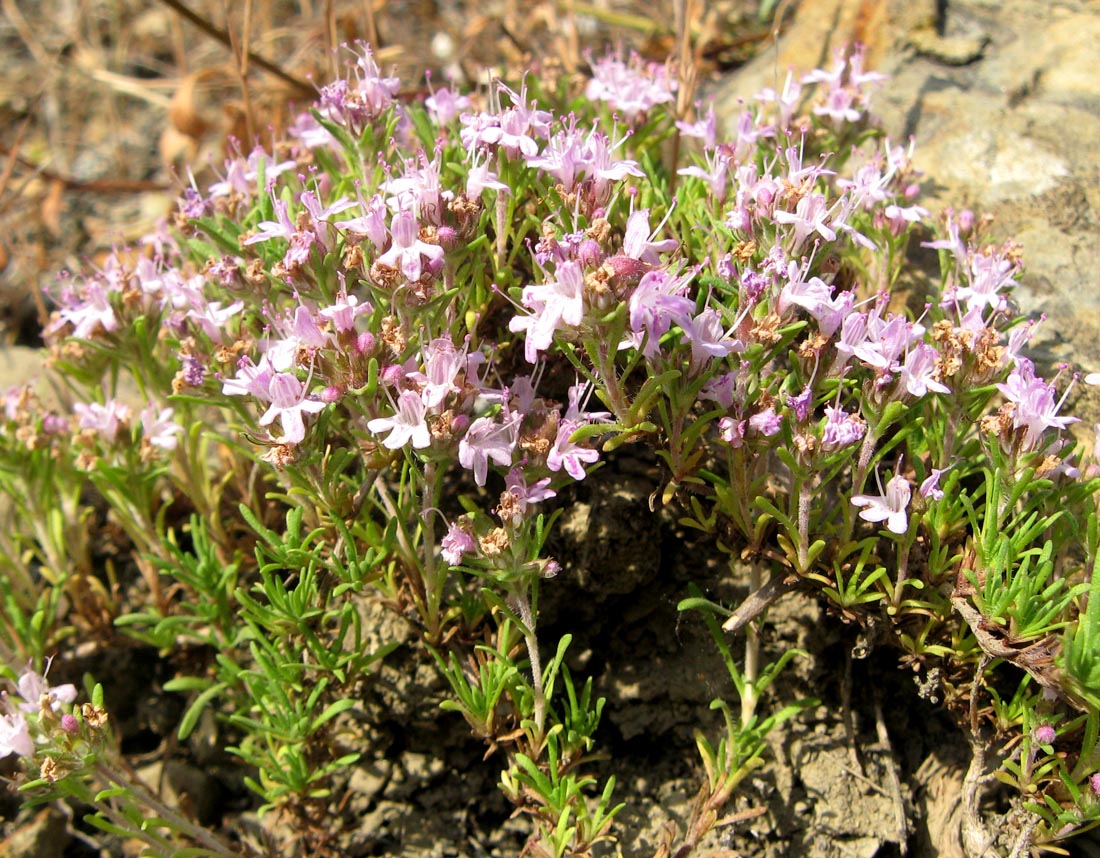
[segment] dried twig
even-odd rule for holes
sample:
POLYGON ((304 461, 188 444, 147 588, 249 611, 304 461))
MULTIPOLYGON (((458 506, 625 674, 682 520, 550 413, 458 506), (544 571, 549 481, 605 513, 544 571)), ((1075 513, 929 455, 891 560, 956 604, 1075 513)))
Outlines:
POLYGON ((244 108, 244 113, 246 136, 249 141, 255 141, 253 107, 248 82, 249 62, 251 55, 249 48, 251 31, 252 0, 245 0, 244 5, 243 19, 239 38, 234 37, 232 29, 228 30, 236 63, 244 108))
POLYGON ((18 154, 14 149, 0 144, 0 155, 7 156, 24 167, 33 171, 47 180, 59 183, 67 190, 109 193, 134 193, 152 191, 165 191, 170 189, 170 184, 149 180, 106 179, 94 180, 80 180, 60 174, 37 164, 18 154))
MULTIPOLYGON (((233 49, 233 40, 230 34, 215 26, 185 6, 178 0, 159 0, 208 35, 221 43, 231 50, 233 49)), ((290 74, 277 65, 254 53, 247 52, 248 60, 258 68, 280 79, 302 94, 316 95, 316 88, 308 82, 301 80, 290 74)))
POLYGON ((909 827, 905 801, 901 782, 895 762, 891 742, 884 718, 881 698, 881 694, 876 690, 874 697, 874 708, 877 738, 884 752, 883 762, 890 798, 893 804, 897 839, 901 855, 905 856, 908 852, 909 827))
POLYGON ((16 164, 19 159, 18 151, 32 116, 29 112, 17 128, 15 139, 9 151, 4 153, 9 157, 0 176, 0 197, 2 197, 7 188, 16 164))
POLYGON ((762 614, 784 595, 796 589, 800 581, 798 575, 788 574, 778 574, 771 578, 757 590, 749 595, 721 626, 725 631, 735 633, 762 614))
POLYGON ((852 765, 861 772, 865 771, 859 752, 851 703, 852 679, 852 654, 849 650, 845 655, 845 664, 841 682, 841 719, 844 727, 848 752, 852 765))
POLYGON ((9 23, 19 36, 38 64, 44 68, 52 65, 55 58, 43 45, 25 19, 14 0, 0 0, 0 5, 9 23))
POLYGON ((171 104, 171 98, 155 91, 150 82, 109 71, 105 69, 83 70, 92 79, 98 82, 107 84, 112 90, 142 100, 159 108, 168 109, 171 104))
POLYGON ((968 858, 983 858, 990 854, 994 838, 981 816, 980 807, 982 792, 981 788, 992 776, 986 769, 987 743, 978 731, 978 695, 984 672, 993 659, 983 651, 971 685, 969 741, 972 757, 963 781, 961 799, 962 811, 961 830, 962 842, 968 858))

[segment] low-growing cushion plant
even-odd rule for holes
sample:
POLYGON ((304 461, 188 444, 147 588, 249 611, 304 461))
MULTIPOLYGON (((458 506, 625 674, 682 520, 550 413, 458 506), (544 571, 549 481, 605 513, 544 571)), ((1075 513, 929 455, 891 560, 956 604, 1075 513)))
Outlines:
POLYGON ((593 61, 589 80, 526 78, 463 95, 445 87, 406 101, 364 44, 350 46, 343 77, 325 85, 274 148, 233 153, 212 185, 185 187, 174 216, 138 247, 121 249, 100 267, 60 278, 46 335, 55 375, 68 386, 72 410, 43 407, 30 388, 7 390, 0 439, 0 483, 9 500, 0 540, 0 663, 9 686, 0 716, 0 753, 20 758, 13 784, 30 803, 68 797, 91 807, 97 828, 141 841, 148 855, 253 855, 260 848, 165 804, 131 774, 112 733, 111 702, 88 676, 86 696, 48 677, 81 642, 121 635, 154 647, 177 667, 165 690, 186 697, 176 732, 183 741, 211 716, 272 828, 270 850, 325 849, 324 819, 365 754, 348 717, 365 682, 396 645, 367 624, 364 604, 375 600, 410 624, 451 691, 442 708, 461 714, 499 772, 500 791, 528 821, 528 854, 560 856, 607 852, 621 807, 612 777, 596 781, 602 702, 570 657, 571 633, 550 640, 539 628, 539 600, 561 567, 549 550, 561 494, 615 457, 656 455, 651 501, 748 579, 751 595, 741 606, 714 603, 706 567, 679 607, 702 614, 729 674, 715 723, 699 724, 700 790, 692 817, 661 854, 690 854, 747 775, 765 762, 766 734, 811 701, 773 699, 768 690, 798 650, 763 664, 759 634, 770 605, 796 590, 823 601, 831 622, 855 624, 917 674, 922 690, 954 715, 975 750, 965 789, 964 840, 972 854, 1050 847, 1100 820, 1099 518, 1097 464, 1079 454, 1061 407, 1075 374, 1045 380, 1025 353, 1033 328, 1011 301, 1022 258, 1014 243, 993 244, 971 212, 949 210, 934 228, 919 203, 910 142, 885 139, 868 116, 869 93, 885 83, 852 47, 819 69, 746 100, 727 135, 702 105, 677 108, 678 69, 615 55, 593 61), (978 800, 991 772, 1015 790, 1007 827, 980 818, 978 800), (125 552, 105 560, 92 543, 109 526, 125 552), (910 261, 919 245, 939 252, 938 277, 910 261), (135 572, 124 611, 117 584, 122 567, 135 572))

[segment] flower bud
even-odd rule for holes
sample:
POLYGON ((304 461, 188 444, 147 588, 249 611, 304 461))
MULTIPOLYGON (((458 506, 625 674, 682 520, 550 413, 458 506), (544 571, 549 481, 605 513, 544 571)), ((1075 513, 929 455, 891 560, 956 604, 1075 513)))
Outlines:
POLYGON ((381 376, 382 382, 388 386, 396 386, 405 378, 405 372, 403 367, 397 364, 392 364, 385 367, 382 371, 381 376))
POLYGON ((437 235, 439 243, 445 250, 453 250, 458 244, 458 232, 452 227, 444 225, 437 228, 437 235))
POLYGON ((582 265, 588 267, 594 267, 599 265, 602 255, 602 249, 597 241, 589 238, 581 242, 576 250, 576 259, 582 265))
POLYGON ((356 348, 359 354, 367 354, 373 352, 375 347, 375 339, 372 333, 368 332, 364 332, 358 335, 356 342, 356 348))

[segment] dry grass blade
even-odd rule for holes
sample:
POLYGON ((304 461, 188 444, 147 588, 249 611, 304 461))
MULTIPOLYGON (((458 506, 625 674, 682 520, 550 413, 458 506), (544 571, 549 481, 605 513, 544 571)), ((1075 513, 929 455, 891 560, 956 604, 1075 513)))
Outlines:
MULTIPOLYGON (((7 189, 16 164, 19 158, 18 152, 33 114, 28 113, 17 129, 15 139, 10 149, 7 153, 8 158, 0 178, 0 199, 4 196, 7 189)), ((0 211, 7 207, 0 204, 0 211)))
POLYGON ((0 5, 8 21, 39 65, 46 67, 52 65, 53 55, 41 43, 37 38, 16 4, 13 0, 0 0, 0 5))
POLYGON ((13 159, 18 164, 32 171, 48 181, 60 183, 68 190, 110 193, 135 193, 168 190, 170 186, 165 183, 149 180, 106 179, 92 180, 80 180, 66 176, 39 165, 20 155, 13 149, 0 144, 0 154, 13 159))
POLYGON ((244 108, 244 116, 247 138, 250 142, 255 140, 255 120, 253 106, 248 83, 249 61, 251 54, 249 49, 252 23, 252 0, 245 0, 239 38, 234 36, 232 27, 229 31, 232 50, 236 60, 237 70, 244 108))
MULTIPOLYGON (((159 0, 164 4, 208 35, 233 51, 233 36, 210 23, 177 0, 159 0)), ((278 78, 301 93, 312 97, 316 92, 313 85, 290 74, 277 65, 256 54, 248 52, 248 60, 258 68, 278 78)))
POLYGON ((89 77, 98 82, 106 84, 113 91, 136 98, 163 109, 170 109, 171 99, 153 89, 153 83, 113 72, 100 68, 86 70, 89 77))

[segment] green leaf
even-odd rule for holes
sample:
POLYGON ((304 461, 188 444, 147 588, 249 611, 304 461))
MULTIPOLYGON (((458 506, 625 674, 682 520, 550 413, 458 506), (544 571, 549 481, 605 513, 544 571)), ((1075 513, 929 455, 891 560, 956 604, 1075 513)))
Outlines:
POLYGON ((211 686, 196 697, 189 707, 180 723, 177 734, 180 741, 186 740, 194 729, 207 705, 219 694, 229 687, 226 682, 220 682, 211 686))

